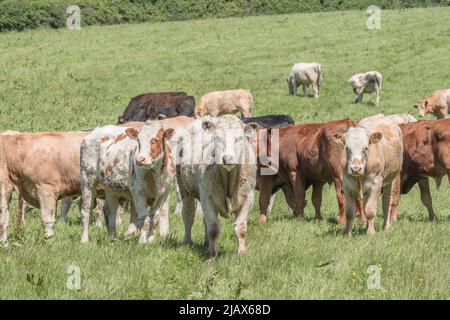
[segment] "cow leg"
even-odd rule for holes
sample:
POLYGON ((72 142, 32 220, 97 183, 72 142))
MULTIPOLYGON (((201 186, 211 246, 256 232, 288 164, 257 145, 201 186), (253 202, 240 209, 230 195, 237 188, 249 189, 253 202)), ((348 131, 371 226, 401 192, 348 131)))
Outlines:
POLYGON ((9 223, 9 203, 12 191, 12 187, 9 183, 5 183, 0 186, 0 205, 1 209, 0 224, 0 245, 6 247, 8 244, 7 235, 7 231, 9 223))
POLYGON ((192 228, 195 218, 195 213, 197 204, 195 199, 193 198, 187 197, 182 199, 182 215, 184 224, 185 232, 183 242, 183 244, 191 245, 192 243, 192 238, 191 234, 192 228))
POLYGON ((182 205, 183 203, 181 195, 179 188, 178 183, 175 183, 176 199, 176 204, 175 213, 177 214, 181 214, 182 212, 182 205))
POLYGON ((335 179, 334 183, 336 195, 338 203, 339 212, 338 219, 338 223, 340 224, 344 224, 345 222, 345 198, 342 185, 342 180, 340 179, 335 179))
POLYGON ((312 196, 312 201, 315 211, 315 219, 320 220, 322 219, 321 214, 322 195, 323 189, 324 184, 319 182, 313 185, 312 196))
POLYGON ((384 191, 382 196, 382 200, 383 220, 383 230, 386 231, 390 228, 390 219, 389 210, 390 206, 391 194, 393 183, 386 185, 383 187, 384 191))
POLYGON ((260 210, 259 223, 265 223, 267 219, 267 216, 268 208, 270 205, 270 198, 272 194, 272 190, 273 186, 272 181, 270 177, 266 178, 261 177, 260 182, 260 187, 259 206, 260 210))
MULTIPOLYGON (((141 190, 137 190, 132 193, 133 199, 137 214, 136 223, 135 227, 140 228, 141 232, 140 236, 139 243, 144 244, 148 242, 148 234, 151 222, 149 214, 147 210, 147 197, 145 193, 141 190)), ((133 230, 131 223, 124 237, 128 237, 134 234, 129 232, 133 230)))
POLYGON ((40 191, 38 194, 38 198, 41 211, 41 219, 44 230, 44 236, 46 240, 54 236, 54 226, 56 219, 56 207, 57 201, 54 192, 50 191, 40 191))
POLYGON ((396 178, 394 180, 392 184, 391 196, 390 203, 390 220, 394 222, 397 218, 398 206, 400 201, 401 191, 401 177, 399 173, 396 178))
POLYGON ((377 205, 378 198, 380 194, 382 185, 382 180, 379 176, 378 179, 380 181, 374 182, 374 183, 371 190, 366 202, 365 211, 368 221, 368 227, 367 234, 370 235, 375 235, 375 219, 376 215, 377 205))
POLYGON ((162 238, 165 238, 169 233, 169 198, 168 196, 166 200, 164 203, 161 207, 158 212, 159 220, 159 233, 162 238))
POLYGON ((243 253, 246 249, 245 240, 247 232, 247 225, 248 215, 250 210, 253 203, 253 193, 245 198, 243 203, 236 217, 234 230, 236 236, 238 240, 238 253, 243 253))
POLYGON ((111 194, 108 191, 105 196, 105 203, 104 208, 105 206, 106 210, 105 218, 108 230, 108 235, 112 238, 116 238, 117 236, 116 225, 116 218, 117 212, 119 205, 119 200, 111 194))
MULTIPOLYGON (((103 210, 105 203, 105 201, 97 198, 96 200, 95 198, 95 207, 93 211, 95 219, 95 226, 98 228, 102 228, 103 224, 102 217, 103 210)), ((116 211, 116 216, 117 214, 117 209, 116 211)), ((104 215, 105 217, 107 216, 105 215, 104 215)))
POLYGON ((81 243, 87 243, 89 240, 89 226, 90 214, 94 204, 95 196, 94 192, 94 188, 84 187, 82 185, 82 193, 81 210, 81 214, 83 229, 81 239, 81 243))
POLYGON ((127 234, 129 236, 133 236, 136 234, 137 230, 137 214, 136 209, 134 203, 134 201, 131 201, 130 204, 130 223, 125 234, 127 234))
POLYGON ((296 204, 294 212, 294 216, 302 218, 304 217, 305 197, 305 187, 303 179, 300 176, 297 172, 291 172, 290 175, 291 184, 292 184, 296 200, 296 204))
POLYGON ((271 213, 275 200, 276 196, 276 193, 273 193, 270 198, 269 205, 267 209, 267 213, 271 213))
POLYGON ((209 198, 203 199, 202 197, 201 201, 205 219, 204 220, 206 225, 206 229, 208 237, 208 259, 212 259, 217 256, 216 246, 216 242, 219 237, 220 233, 220 226, 217 214, 215 211, 214 206, 212 202, 209 198))
POLYGON ((317 85, 318 84, 313 84, 314 97, 317 98, 319 97, 319 89, 317 85))
POLYGON ((18 195, 18 200, 17 219, 17 225, 21 227, 25 225, 25 219, 26 203, 23 198, 22 196, 18 195))
POLYGON ((305 98, 307 95, 306 85, 302 85, 303 90, 303 94, 305 98))
POLYGON ((430 191, 429 180, 428 178, 424 177, 418 183, 420 191, 421 200, 423 204, 427 209, 429 214, 429 220, 431 221, 435 221, 436 219, 436 215, 433 209, 432 204, 432 199, 430 191))
POLYGON ((60 208, 61 213, 61 217, 64 223, 67 223, 68 221, 68 213, 70 210, 72 203, 72 198, 68 197, 66 198, 61 199, 61 210, 60 208))
POLYGON ((379 107, 380 95, 380 91, 381 89, 377 84, 375 89, 376 91, 376 106, 379 107))
POLYGON ((351 195, 345 192, 344 191, 345 199, 345 209, 346 223, 346 227, 344 232, 344 236, 349 236, 349 238, 352 234, 353 222, 353 220, 356 214, 356 199, 351 195))

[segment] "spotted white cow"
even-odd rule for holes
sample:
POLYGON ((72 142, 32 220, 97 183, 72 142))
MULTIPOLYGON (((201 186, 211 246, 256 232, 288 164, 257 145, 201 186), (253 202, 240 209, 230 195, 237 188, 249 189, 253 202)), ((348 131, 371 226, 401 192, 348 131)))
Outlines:
MULTIPOLYGON (((81 175, 83 231, 81 241, 86 243, 89 239, 88 234, 89 218, 96 190, 100 187, 105 193, 106 217, 109 235, 116 238, 116 213, 121 199, 133 200, 134 206, 133 210, 137 211, 137 226, 141 228, 141 234, 140 243, 146 243, 151 220, 150 219, 163 205, 167 201, 168 187, 174 174, 174 167, 165 148, 165 143, 173 133, 173 129, 165 130, 157 122, 143 126, 140 130, 115 126, 109 126, 97 128, 83 140, 81 147, 81 175), (150 217, 146 209, 149 205, 151 209, 150 217)), ((133 234, 136 230, 132 230, 131 224, 125 236, 133 234)))

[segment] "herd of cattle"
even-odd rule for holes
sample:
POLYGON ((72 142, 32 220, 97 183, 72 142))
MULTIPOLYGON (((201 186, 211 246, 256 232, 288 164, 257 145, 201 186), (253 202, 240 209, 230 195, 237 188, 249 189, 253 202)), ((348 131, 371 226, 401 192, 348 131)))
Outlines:
MULTIPOLYGON (((102 224, 101 213, 103 212, 109 235, 115 237, 119 211, 128 206, 132 217, 124 237, 139 236, 140 244, 154 240, 158 227, 160 236, 167 236, 169 228, 169 194, 173 187, 177 195, 177 210, 181 211, 185 228, 184 244, 192 243, 191 232, 198 201, 203 212, 205 227, 205 243, 210 257, 216 256, 216 242, 220 234, 219 215, 226 217, 235 214, 235 233, 238 240, 238 252, 244 251, 248 216, 254 197, 254 190, 259 190, 259 222, 265 223, 276 192, 281 189, 288 204, 295 216, 302 217, 306 205, 305 192, 312 185, 312 202, 317 220, 321 218, 322 191, 325 184, 334 183, 339 209, 338 221, 346 226, 344 234, 351 235, 354 217, 359 216, 360 223, 367 224, 367 234, 375 234, 374 223, 378 199, 382 194, 383 229, 388 229, 391 221, 396 219, 400 195, 408 192, 417 183, 420 189, 421 200, 428 210, 430 220, 436 219, 429 188, 429 178, 435 179, 438 187, 446 174, 450 182, 450 119, 418 121, 408 114, 386 116, 379 114, 357 121, 345 119, 324 123, 296 124, 289 115, 272 115, 252 117, 253 99, 249 90, 230 90, 207 93, 195 106, 195 99, 183 92, 148 93, 132 98, 117 125, 109 125, 88 131, 27 133, 8 131, 0 134, 0 244, 8 245, 9 205, 13 190, 19 194, 18 223, 23 225, 25 202, 41 210, 41 218, 46 239, 54 235, 57 201, 61 199, 61 215, 65 219, 73 198, 81 195, 82 242, 88 242, 90 216, 95 207, 98 226, 102 224), (238 111, 243 115, 242 120, 235 116, 238 111)), ((295 64, 287 81, 290 94, 296 95, 297 86, 312 86, 317 98, 323 73, 321 64, 295 64)), ((450 102, 450 90, 442 90, 419 102, 417 106, 422 116, 429 112, 443 119, 447 115, 450 102)), ((349 80, 360 103, 363 93, 376 92, 378 105, 382 77, 377 71, 355 75, 349 80)))

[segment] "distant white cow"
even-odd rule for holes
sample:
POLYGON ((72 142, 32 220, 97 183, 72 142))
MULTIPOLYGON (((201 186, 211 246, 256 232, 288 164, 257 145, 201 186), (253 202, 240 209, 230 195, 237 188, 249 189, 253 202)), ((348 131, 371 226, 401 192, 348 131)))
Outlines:
POLYGON ((347 82, 352 86, 354 92, 357 96, 355 103, 362 103, 364 93, 369 93, 376 92, 376 104, 378 108, 381 90, 382 80, 382 76, 379 72, 375 71, 371 71, 364 73, 358 73, 352 76, 347 82))
POLYGON ((255 151, 252 143, 256 144, 252 137, 256 132, 254 124, 244 124, 236 117, 232 115, 227 115, 223 117, 206 117, 195 120, 191 125, 186 128, 186 133, 183 138, 179 140, 179 153, 181 157, 177 162, 177 179, 183 203, 182 214, 185 227, 184 243, 191 243, 191 231, 195 216, 196 199, 200 201, 203 209, 205 226, 205 242, 209 247, 209 258, 216 257, 216 243, 220 233, 220 227, 218 216, 228 217, 234 212, 236 216, 234 231, 238 240, 238 252, 242 252, 246 249, 245 242, 247 227, 247 218, 253 202, 256 179, 256 164, 255 151))
POLYGON ((290 95, 296 96, 297 89, 301 84, 303 89, 303 93, 305 97, 307 96, 306 87, 312 85, 315 97, 318 98, 320 89, 321 81, 323 77, 323 71, 322 66, 318 63, 315 62, 311 63, 299 63, 294 65, 291 70, 287 82, 290 95))

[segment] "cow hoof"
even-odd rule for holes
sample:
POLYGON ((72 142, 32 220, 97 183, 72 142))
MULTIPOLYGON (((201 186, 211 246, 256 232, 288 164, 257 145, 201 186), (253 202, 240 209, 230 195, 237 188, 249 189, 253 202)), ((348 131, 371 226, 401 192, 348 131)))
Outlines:
POLYGON ((5 248, 5 249, 9 247, 9 245, 8 241, 4 241, 0 243, 0 248, 5 248))
POLYGON ((189 239, 190 240, 186 240, 186 239, 182 241, 182 244, 187 246, 191 246, 193 245, 193 241, 189 239))
POLYGON ((103 227, 103 223, 100 221, 96 221, 95 226, 95 227, 100 229, 101 228, 103 227))
POLYGON ((49 231, 45 233, 44 238, 46 240, 53 238, 54 234, 54 233, 53 231, 49 231))
POLYGON ((263 214, 260 214, 258 221, 260 224, 266 223, 267 219, 267 216, 263 214))
POLYGON ((243 247, 239 247, 238 250, 238 254, 242 254, 246 251, 246 247, 245 246, 243 247))
POLYGON ((211 263, 215 261, 216 257, 214 256, 210 257, 205 261, 207 263, 211 263))
POLYGON ((82 237, 81 241, 79 242, 82 244, 87 244, 89 241, 90 240, 86 237, 82 237))
POLYGON ((156 239, 156 235, 152 235, 148 237, 147 242, 147 243, 151 243, 155 241, 156 239))
MULTIPOLYGON (((430 216, 429 219, 430 222, 434 222, 438 220, 437 219, 436 216, 430 216)), ((450 215, 449 218, 450 220, 450 215)))

